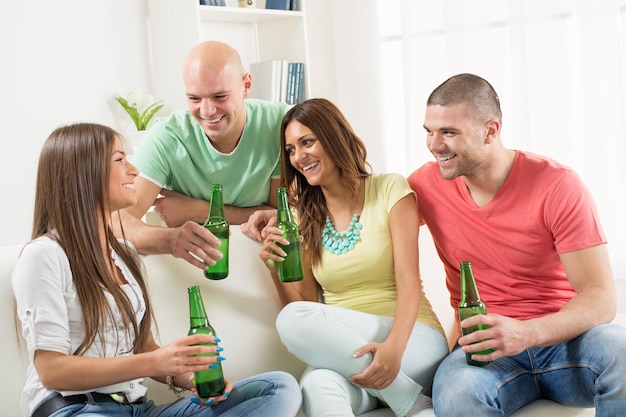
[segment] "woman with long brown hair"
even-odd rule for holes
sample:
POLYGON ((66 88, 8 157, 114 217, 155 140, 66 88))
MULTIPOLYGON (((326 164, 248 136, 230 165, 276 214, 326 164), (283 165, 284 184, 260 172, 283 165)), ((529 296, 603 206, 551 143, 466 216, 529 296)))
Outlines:
POLYGON ((185 388, 193 390, 193 373, 207 368, 222 357, 197 355, 220 352, 215 346, 197 345, 215 342, 213 336, 197 335, 180 338, 162 347, 157 345, 152 334, 153 316, 139 257, 130 241, 116 239, 111 228, 111 213, 136 203, 134 183, 139 171, 127 160, 120 136, 111 128, 97 124, 80 123, 61 127, 55 130, 44 143, 39 160, 32 239, 24 248, 13 272, 12 283, 17 305, 17 311, 30 359, 21 405, 24 417, 111 416, 204 416, 237 416, 253 407, 258 417, 273 416, 278 408, 284 415, 295 416, 300 405, 300 393, 294 377, 281 372, 272 372, 233 383, 227 381, 224 395, 204 400, 194 396, 158 406, 146 399, 147 388, 141 383, 146 376, 167 384, 178 395, 185 388))
MULTIPOLYGON (((299 222, 302 239, 305 278, 297 283, 280 283, 276 264, 286 255, 276 243, 288 244, 278 228, 269 226, 263 230, 264 242, 260 255, 269 270, 281 299, 285 305, 277 319, 277 329, 283 342, 291 352, 311 366, 301 380, 306 415, 310 417, 359 415, 384 403, 398 416, 434 416, 428 394, 436 366, 448 352, 447 343, 440 325, 421 287, 418 258, 418 241, 419 217, 415 196, 404 177, 398 174, 370 174, 364 144, 335 105, 326 99, 310 99, 295 106, 286 113, 281 126, 282 177, 299 222), (324 303, 317 302, 319 292, 324 303)), ((247 224, 244 230, 258 230, 254 225, 247 224)))

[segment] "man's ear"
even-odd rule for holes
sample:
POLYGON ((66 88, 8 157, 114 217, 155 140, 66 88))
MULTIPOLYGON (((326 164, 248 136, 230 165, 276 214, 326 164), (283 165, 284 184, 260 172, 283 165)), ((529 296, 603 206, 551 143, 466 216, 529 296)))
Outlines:
POLYGON ((244 98, 248 98, 250 91, 251 90, 253 81, 252 76, 250 73, 245 73, 243 77, 244 91, 244 98))
POLYGON ((485 131, 485 143, 491 143, 495 141, 499 134, 499 131, 501 126, 499 121, 495 119, 491 119, 485 123, 484 127, 485 131))

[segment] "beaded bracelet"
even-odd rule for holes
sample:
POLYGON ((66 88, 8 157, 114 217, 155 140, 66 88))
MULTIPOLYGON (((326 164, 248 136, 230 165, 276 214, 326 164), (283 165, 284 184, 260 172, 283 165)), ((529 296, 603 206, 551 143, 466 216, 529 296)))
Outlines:
POLYGON ((166 383, 171 391, 178 397, 179 397, 187 390, 185 389, 176 387, 173 382, 174 378, 175 377, 167 375, 166 379, 166 383))

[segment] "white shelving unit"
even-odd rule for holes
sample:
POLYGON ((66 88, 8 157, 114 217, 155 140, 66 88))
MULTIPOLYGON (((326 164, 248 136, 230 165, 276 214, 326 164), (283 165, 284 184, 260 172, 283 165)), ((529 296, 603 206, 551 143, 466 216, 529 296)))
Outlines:
POLYGON ((182 79, 182 63, 189 50, 201 41, 213 39, 223 41, 233 46, 240 53, 244 66, 249 69, 249 65, 254 62, 276 59, 281 59, 304 63, 305 73, 303 85, 305 98, 309 90, 309 62, 306 23, 305 0, 298 1, 298 11, 271 10, 262 8, 249 8, 210 6, 200 5, 198 0, 148 0, 148 12, 151 48, 152 94, 158 99, 162 99, 170 110, 186 109, 186 104, 182 79))

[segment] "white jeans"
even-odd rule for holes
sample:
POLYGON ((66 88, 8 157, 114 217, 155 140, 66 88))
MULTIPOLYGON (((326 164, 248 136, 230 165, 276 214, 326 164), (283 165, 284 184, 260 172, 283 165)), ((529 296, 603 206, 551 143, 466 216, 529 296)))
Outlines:
POLYGON ((378 316, 315 302, 292 302, 283 308, 277 317, 276 326, 282 341, 289 351, 310 366, 301 379, 304 411, 308 417, 342 417, 358 415, 379 407, 378 399, 389 406, 397 416, 404 416, 422 391, 428 393, 437 366, 448 353, 448 346, 445 337, 431 326, 416 322, 404 353, 400 372, 392 384, 381 390, 361 388, 350 383, 350 376, 360 373, 368 366, 372 359, 370 354, 357 359, 352 356, 357 349, 370 342, 382 342, 387 338, 393 323, 393 317, 378 316))

